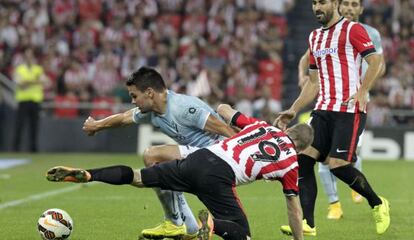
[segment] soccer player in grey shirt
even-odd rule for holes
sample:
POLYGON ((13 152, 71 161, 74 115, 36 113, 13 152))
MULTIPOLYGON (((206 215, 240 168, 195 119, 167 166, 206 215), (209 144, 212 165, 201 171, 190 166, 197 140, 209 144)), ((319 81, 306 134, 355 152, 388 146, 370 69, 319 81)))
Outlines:
MULTIPOLYGON (((161 162, 184 158, 190 153, 202 147, 209 146, 225 137, 229 137, 235 134, 234 130, 221 120, 217 113, 208 105, 196 97, 179 94, 168 90, 160 74, 152 68, 143 67, 131 74, 126 83, 131 98, 136 107, 123 113, 116 114, 100 120, 96 120, 90 117, 84 123, 83 130, 89 135, 93 135, 97 132, 105 129, 129 125, 135 123, 139 123, 145 116, 149 116, 151 124, 176 141, 180 145, 170 145, 152 146, 144 151, 144 162, 147 167, 161 162)), ((165 221, 157 227, 143 230, 142 235, 147 238, 160 238, 186 236, 190 238, 196 236, 198 229, 198 225, 182 193, 155 189, 165 213, 165 221)), ((76 180, 68 176, 70 169, 63 167, 56 167, 49 171, 50 177, 66 179, 64 181, 76 180)))

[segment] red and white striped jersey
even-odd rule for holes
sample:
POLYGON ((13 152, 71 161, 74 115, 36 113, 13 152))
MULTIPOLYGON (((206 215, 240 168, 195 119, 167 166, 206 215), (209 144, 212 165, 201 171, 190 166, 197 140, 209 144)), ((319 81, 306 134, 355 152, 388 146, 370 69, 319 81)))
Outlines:
POLYGON ((358 23, 349 21, 342 17, 337 23, 328 28, 319 28, 311 32, 309 38, 310 60, 310 70, 318 70, 320 88, 315 110, 325 110, 339 112, 346 112, 355 113, 359 110, 357 104, 351 104, 347 105, 343 102, 356 93, 361 84, 361 71, 363 58, 371 54, 375 53, 375 48, 364 27, 358 23))
POLYGON ((238 112, 232 117, 232 123, 242 129, 238 134, 230 138, 221 141, 207 148, 229 164, 234 171, 237 185, 249 183, 259 179, 272 180, 278 180, 282 183, 284 194, 297 194, 298 190, 297 182, 298 180, 298 169, 297 154, 293 143, 285 133, 279 129, 263 121, 248 117, 238 112))

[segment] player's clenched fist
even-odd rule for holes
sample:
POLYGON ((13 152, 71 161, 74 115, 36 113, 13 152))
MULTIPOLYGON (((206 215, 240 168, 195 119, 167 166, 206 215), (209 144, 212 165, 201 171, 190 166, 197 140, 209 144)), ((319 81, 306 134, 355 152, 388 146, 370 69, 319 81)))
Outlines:
POLYGON ((86 132, 88 136, 93 136, 97 132, 97 128, 95 123, 96 121, 95 119, 90 116, 85 120, 82 130, 86 132))

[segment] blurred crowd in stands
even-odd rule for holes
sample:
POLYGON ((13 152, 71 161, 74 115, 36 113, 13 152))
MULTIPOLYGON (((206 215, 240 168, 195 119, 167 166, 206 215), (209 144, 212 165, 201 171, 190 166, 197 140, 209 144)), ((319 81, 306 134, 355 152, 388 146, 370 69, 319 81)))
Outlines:
MULTIPOLYGON (((296 0, 97 0, 5 0, 0 2, 0 71, 13 80, 14 69, 24 61, 24 49, 31 48, 47 79, 44 90, 46 102, 52 102, 70 106, 86 102, 95 103, 101 106, 110 106, 117 102, 128 103, 130 99, 124 87, 124 80, 133 71, 144 65, 152 66, 162 74, 171 90, 201 97, 212 105, 222 102, 232 103, 242 112, 271 121, 273 114, 282 109, 283 60, 284 42, 288 40, 288 23, 286 15, 294 6, 296 0)), ((377 126, 392 124, 414 124, 413 117, 403 115, 395 117, 388 112, 397 109, 414 109, 414 74, 414 0, 365 0, 365 13, 362 21, 378 29, 381 33, 387 67, 386 75, 378 81, 372 92, 368 125, 377 126)), ((53 113, 59 117, 75 117, 88 114, 100 118, 112 113, 112 109, 103 107, 86 111, 73 107, 57 107, 53 113)))
POLYGON ((369 126, 397 125, 405 125, 414 126, 414 90, 414 7, 414 0, 364 0, 365 10, 361 21, 376 28, 381 34, 385 60, 387 64, 387 70, 385 75, 377 81, 371 93, 371 101, 369 106, 368 123, 369 126), (409 111, 398 111, 401 110, 411 110, 411 114, 409 111))

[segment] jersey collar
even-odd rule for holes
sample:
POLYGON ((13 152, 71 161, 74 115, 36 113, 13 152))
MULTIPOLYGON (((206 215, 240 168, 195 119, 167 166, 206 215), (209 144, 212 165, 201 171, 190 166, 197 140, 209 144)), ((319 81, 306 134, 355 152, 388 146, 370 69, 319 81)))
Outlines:
POLYGON ((322 31, 325 31, 330 29, 334 27, 340 22, 345 19, 342 15, 341 18, 335 23, 329 27, 326 28, 322 27, 322 31))

